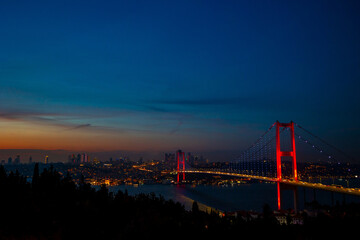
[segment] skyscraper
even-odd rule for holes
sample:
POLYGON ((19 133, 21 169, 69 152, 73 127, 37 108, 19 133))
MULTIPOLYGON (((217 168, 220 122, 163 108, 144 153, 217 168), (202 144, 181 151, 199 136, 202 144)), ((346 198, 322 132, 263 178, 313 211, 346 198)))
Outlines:
POLYGON ((45 164, 48 164, 48 155, 46 155, 45 158, 45 164))
POLYGON ((81 154, 81 161, 79 162, 84 163, 90 162, 89 161, 89 155, 86 154, 86 153, 82 153, 84 154, 81 154))
POLYGON ((17 155, 16 159, 15 157, 15 164, 19 164, 20 162, 20 155, 17 155))

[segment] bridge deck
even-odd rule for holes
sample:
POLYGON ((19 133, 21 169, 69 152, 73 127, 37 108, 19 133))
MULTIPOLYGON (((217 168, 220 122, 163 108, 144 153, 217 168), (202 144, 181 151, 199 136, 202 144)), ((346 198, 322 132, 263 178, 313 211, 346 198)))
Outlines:
POLYGON ((335 192, 347 194, 360 196, 360 189, 354 188, 346 188, 337 186, 325 185, 318 183, 310 183, 301 181, 297 181, 286 179, 279 181, 275 178, 272 178, 260 176, 256 176, 244 174, 235 173, 227 172, 214 171, 198 170, 187 170, 183 171, 178 172, 193 173, 210 174, 219 175, 223 175, 244 178, 248 178, 265 181, 274 182, 279 182, 283 184, 285 184, 310 188, 318 189, 322 190, 335 192))

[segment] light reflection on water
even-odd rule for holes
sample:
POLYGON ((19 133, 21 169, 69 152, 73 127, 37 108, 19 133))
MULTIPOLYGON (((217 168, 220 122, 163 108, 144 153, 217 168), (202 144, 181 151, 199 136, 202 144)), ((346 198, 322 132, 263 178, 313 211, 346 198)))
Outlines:
POLYGON ((153 192, 157 195, 161 195, 166 199, 171 199, 184 205, 187 210, 191 209, 193 202, 197 200, 200 210, 211 212, 211 209, 223 211, 248 210, 252 210, 261 211, 264 203, 268 203, 270 206, 275 207, 276 199, 276 186, 273 184, 244 184, 246 185, 234 186, 222 186, 200 185, 192 186, 194 185, 141 185, 136 187, 129 185, 112 186, 108 189, 113 192, 117 192, 119 190, 123 191, 127 190, 129 195, 135 195, 141 193, 149 194, 153 192))
MULTIPOLYGON (((161 195, 167 200, 171 199, 176 202, 180 202, 187 210, 191 210, 193 202, 197 200, 200 210, 210 212, 210 209, 224 211, 251 210, 261 212, 264 204, 268 204, 271 208, 275 210, 277 205, 277 193, 276 184, 270 183, 254 183, 252 184, 245 184, 233 186, 191 185, 141 185, 137 187, 129 185, 111 186, 109 190, 116 193, 119 190, 123 191, 127 190, 129 195, 135 195, 141 193, 148 194, 154 192, 157 196, 161 195)), ((314 196, 322 204, 326 204, 331 205, 337 201, 342 204, 344 197, 342 194, 332 193, 328 192, 310 189, 298 188, 298 205, 299 209, 304 209, 304 201, 310 202, 314 200, 314 196)), ((293 193, 290 189, 281 191, 283 209, 293 208, 293 193)), ((345 198, 347 203, 352 202, 360 202, 360 197, 346 195, 345 198)))
POLYGON ((158 184, 160 185, 153 184, 155 185, 138 185, 140 186, 127 185, 111 186, 109 187, 109 191, 111 191, 115 193, 120 190, 124 192, 127 190, 129 195, 136 195, 142 193, 148 194, 153 193, 154 193, 158 196, 160 195, 164 197, 167 201, 171 199, 176 202, 180 202, 187 210, 191 210, 192 206, 194 200, 186 196, 186 187, 184 186, 172 185, 164 185, 158 184))

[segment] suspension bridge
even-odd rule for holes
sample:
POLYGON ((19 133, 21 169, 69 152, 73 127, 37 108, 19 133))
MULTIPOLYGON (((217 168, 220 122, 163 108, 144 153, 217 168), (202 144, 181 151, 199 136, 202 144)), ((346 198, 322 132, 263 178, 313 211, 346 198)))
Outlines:
MULTIPOLYGON (((339 171, 340 167, 344 172, 350 172, 349 163, 340 160, 339 155, 351 160, 351 158, 345 153, 299 125, 291 121, 290 123, 281 123, 277 121, 264 133, 247 149, 241 153, 240 157, 226 166, 219 169, 199 168, 190 165, 186 159, 185 153, 180 150, 176 153, 177 169, 177 183, 185 181, 185 174, 189 173, 194 174, 210 174, 244 178, 277 183, 277 201, 278 209, 281 209, 281 205, 280 186, 285 185, 294 189, 294 197, 295 199, 297 194, 297 187, 304 187, 360 196, 360 189, 341 186, 333 184, 326 184, 314 181, 315 178, 331 179, 338 178, 344 173, 339 171), (304 153, 299 155, 307 159, 305 167, 298 171, 298 162, 297 149, 300 144, 304 153), (321 163, 326 164, 326 166, 319 164, 321 163), (306 146, 309 148, 302 148, 306 146)), ((296 210, 296 201, 298 200, 294 199, 294 207, 296 210)))

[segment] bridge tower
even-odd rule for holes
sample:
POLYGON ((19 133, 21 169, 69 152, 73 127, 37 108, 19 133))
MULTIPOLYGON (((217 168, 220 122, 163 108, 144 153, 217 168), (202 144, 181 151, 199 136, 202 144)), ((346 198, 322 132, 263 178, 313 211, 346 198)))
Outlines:
MULTIPOLYGON (((286 123, 281 123, 278 121, 276 121, 276 157, 277 179, 277 198, 278 208, 280 211, 281 207, 281 198, 280 194, 281 190, 280 187, 280 183, 282 180, 281 161, 281 157, 286 156, 292 157, 293 167, 293 177, 295 181, 298 181, 297 171, 296 154, 295 140, 294 127, 294 122, 286 123), (288 128, 290 129, 290 133, 292 150, 290 151, 281 151, 280 144, 280 128, 288 128)), ((296 212, 297 210, 297 189, 296 187, 293 189, 294 193, 294 208, 296 212)))
POLYGON ((280 123, 278 120, 276 123, 276 156, 277 176, 277 180, 280 181, 282 180, 281 163, 281 157, 286 156, 292 157, 293 161, 293 177, 295 181, 298 181, 297 171, 296 156, 295 138, 294 129, 294 122, 286 123, 280 123), (290 133, 292 150, 290 151, 281 151, 280 146, 280 128, 288 128, 290 129, 290 133))
POLYGON ((185 153, 180 150, 179 149, 176 153, 177 163, 177 182, 179 183, 180 177, 181 171, 182 173, 182 181, 185 181, 185 153), (181 168, 180 166, 181 164, 181 168), (181 169, 183 170, 180 170, 181 169))

